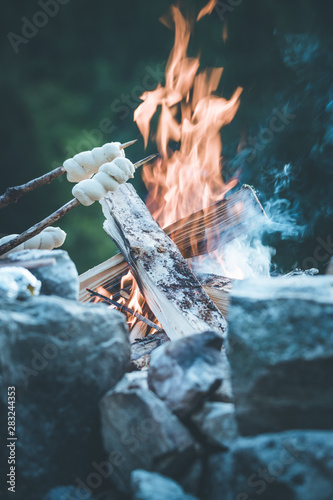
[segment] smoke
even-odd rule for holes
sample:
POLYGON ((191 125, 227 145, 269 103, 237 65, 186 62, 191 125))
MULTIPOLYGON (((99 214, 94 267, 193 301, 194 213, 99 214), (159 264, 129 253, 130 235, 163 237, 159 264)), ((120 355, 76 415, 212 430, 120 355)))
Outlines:
MULTIPOLYGON (((259 197, 270 220, 267 224, 250 237, 244 251, 255 261, 263 259, 263 273, 267 268, 267 255, 272 257, 271 269, 282 273, 290 271, 293 266, 301 267, 313 253, 317 236, 324 238, 332 232, 333 198, 333 83, 332 79, 333 61, 330 43, 324 33, 279 33, 276 29, 273 41, 278 55, 272 63, 279 68, 279 84, 268 89, 256 82, 260 99, 253 103, 249 101, 245 103, 248 126, 235 155, 225 139, 226 169, 230 177, 237 171, 241 182, 253 185, 259 192, 259 197), (276 109, 286 117, 284 128, 276 126, 276 109), (269 249, 265 253, 259 244, 253 245, 253 238, 269 249), (253 246, 258 251, 258 260, 253 254, 253 246), (276 254, 272 251, 272 247, 277 249, 276 254)), ((255 268, 261 270, 256 263, 255 268)))

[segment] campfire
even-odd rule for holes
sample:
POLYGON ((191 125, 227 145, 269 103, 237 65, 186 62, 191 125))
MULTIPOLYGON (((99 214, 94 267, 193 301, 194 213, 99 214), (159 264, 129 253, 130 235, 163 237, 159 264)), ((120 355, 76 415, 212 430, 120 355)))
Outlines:
MULTIPOLYGON (((4 255, 15 248, 52 248, 62 245, 65 235, 49 226, 81 203, 87 206, 99 200, 106 218, 104 229, 118 246, 122 253, 81 275, 80 301, 102 301, 126 313, 132 340, 164 329, 171 339, 209 329, 225 332, 229 293, 234 279, 241 279, 245 276, 239 264, 227 261, 225 251, 227 244, 261 224, 266 216, 254 190, 249 186, 238 186, 238 178, 223 180, 223 166, 221 129, 233 119, 240 104, 241 88, 236 88, 229 100, 217 94, 223 68, 208 68, 201 71, 199 57, 189 57, 188 48, 193 25, 183 17, 179 7, 171 7, 171 14, 162 18, 162 22, 175 31, 174 45, 166 66, 164 85, 158 84, 155 90, 145 92, 141 97, 142 102, 135 111, 134 118, 146 146, 151 137, 160 155, 152 155, 133 164, 125 156, 125 149, 135 142, 112 143, 78 154, 53 171, 22 186, 8 189, 0 199, 0 207, 16 201, 24 194, 66 173, 68 181, 76 183, 72 191, 75 198, 21 235, 9 236, 1 241, 0 254, 4 255), (146 206, 142 203, 133 186, 125 183, 143 163, 142 176, 148 191, 146 206), (152 125, 158 115, 156 131, 152 125), (50 234, 55 235, 50 243, 50 234)), ((198 14, 198 21, 212 11, 213 1, 198 14)))
MULTIPOLYGON (((271 247, 264 246, 263 232, 284 226, 272 220, 268 201, 262 206, 254 187, 240 182, 240 158, 246 149, 240 144, 236 175, 227 173, 221 134, 234 119, 241 102, 243 89, 236 86, 226 97, 221 89, 223 67, 202 68, 198 54, 191 55, 191 38, 196 24, 215 10, 222 16, 234 6, 210 0, 190 22, 175 5, 160 21, 174 33, 174 45, 167 61, 164 80, 142 94, 131 123, 141 133, 143 146, 148 151, 133 163, 129 158, 138 139, 107 143, 73 155, 57 168, 25 184, 7 189, 0 199, 0 209, 18 201, 24 195, 64 175, 73 184, 71 201, 21 234, 4 236, 0 241, 0 374, 3 414, 6 441, 7 489, 25 500, 73 498, 147 500, 179 498, 207 500, 262 497, 279 500, 283 497, 296 499, 333 498, 332 489, 333 353, 333 261, 327 268, 327 276, 314 277, 318 261, 328 260, 332 252, 331 237, 319 244, 308 259, 315 267, 306 271, 295 269, 284 275, 270 268, 271 247), (79 275, 75 264, 62 247, 67 233, 52 225, 81 204, 87 207, 98 201, 103 212, 105 242, 113 241, 121 252, 79 275), (140 167, 148 194, 144 203, 130 180, 138 176, 140 167)), ((291 171, 288 163, 276 181, 275 194, 291 171)), ((223 40, 227 39, 227 23, 223 23, 223 40)), ((281 116, 295 117, 285 107, 281 116)), ((276 125, 277 108, 270 123, 276 125)))
MULTIPOLYGON (((146 204, 155 224, 131 188, 125 187, 102 202, 104 211, 109 222, 105 227, 109 235, 119 245, 129 264, 130 269, 117 257, 81 276, 81 300, 88 300, 89 296, 85 288, 97 288, 99 293, 129 307, 137 313, 143 314, 151 321, 155 316, 170 335, 174 335, 164 311, 171 305, 186 316, 196 303, 193 322, 194 328, 222 328, 213 320, 207 322, 207 312, 204 307, 213 310, 199 284, 198 280, 224 316, 227 312, 227 299, 232 279, 242 279, 242 268, 229 269, 224 259, 223 250, 228 242, 259 224, 264 212, 253 189, 246 185, 227 199, 226 194, 238 185, 237 177, 224 182, 221 172, 223 164, 222 155, 221 128, 232 120, 236 114, 242 89, 238 88, 229 100, 216 95, 223 68, 209 68, 201 71, 199 58, 187 56, 191 32, 191 26, 176 6, 171 8, 172 19, 165 17, 162 22, 169 25, 172 20, 175 31, 174 46, 166 66, 164 87, 160 83, 155 90, 144 93, 141 97, 143 103, 135 110, 134 117, 146 145, 152 135, 161 157, 144 167, 142 176, 148 191, 146 204), (120 214, 117 207, 121 202, 120 196, 132 201, 132 211, 126 214, 127 219, 120 214), (214 269, 220 268, 219 276, 209 276, 201 274, 202 264, 209 261, 214 269), (144 230, 148 238, 133 238, 130 244, 125 225, 130 221, 129 231, 138 235, 144 230), (159 114, 156 132, 150 128, 155 114, 159 114), (178 248, 173 247, 158 226, 176 243, 178 248), (161 292, 165 293, 169 285, 173 287, 171 293, 157 299, 161 292), (140 224, 130 216, 132 212, 140 216, 140 224), (114 232, 114 218, 119 232, 125 232, 122 236, 114 232), (157 248, 159 244, 160 253, 151 254, 151 247, 157 248), (187 300, 185 307, 181 305, 185 291, 187 300), (152 281, 151 287, 147 285, 148 275, 152 281), (187 261, 180 259, 178 249, 187 261), (160 281, 159 274, 165 274, 164 280, 160 281), (157 234, 151 241, 147 235, 157 234), (184 285, 190 279, 190 287, 184 285), (196 280, 190 270, 198 276, 196 280)), ((128 319, 132 329, 132 338, 145 336, 151 330, 133 317, 128 319)), ((94 300, 104 300, 99 296, 94 300)), ((199 18, 206 14, 202 12, 199 18)))

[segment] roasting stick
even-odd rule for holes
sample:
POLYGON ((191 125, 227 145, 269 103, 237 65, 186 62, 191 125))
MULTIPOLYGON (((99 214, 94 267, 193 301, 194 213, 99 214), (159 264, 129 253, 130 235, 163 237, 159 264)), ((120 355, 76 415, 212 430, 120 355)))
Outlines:
POLYGON ((86 290, 89 292, 91 296, 93 296, 98 297, 111 304, 121 311, 124 311, 130 314, 135 317, 139 320, 145 323, 152 328, 156 329, 156 330, 161 332, 164 330, 163 329, 145 317, 124 305, 123 305, 118 302, 114 300, 109 298, 106 296, 94 291, 87 288, 86 290))
MULTIPOLYGON (((78 199, 75 198, 70 201, 61 207, 56 211, 21 234, 0 246, 0 256, 15 248, 19 245, 30 239, 34 236, 38 234, 47 227, 51 225, 67 214, 70 211, 81 204, 78 199)), ((133 165, 135 170, 142 165, 152 160, 158 156, 158 154, 153 154, 137 162, 133 165)))
MULTIPOLYGON (((5 207, 11 204, 16 202, 27 193, 49 183, 67 172, 65 166, 61 166, 47 173, 24 184, 18 186, 12 187, 7 188, 4 194, 0 196, 0 209, 5 207)), ((122 150, 134 144, 138 140, 133 140, 128 142, 124 143, 119 146, 119 149, 122 150)))

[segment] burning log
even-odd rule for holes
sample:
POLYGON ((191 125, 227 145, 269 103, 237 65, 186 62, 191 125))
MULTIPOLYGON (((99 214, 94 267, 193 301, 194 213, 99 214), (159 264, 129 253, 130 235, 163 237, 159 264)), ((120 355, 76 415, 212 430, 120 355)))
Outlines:
POLYGON ((251 230, 258 224, 258 218, 266 215, 254 190, 249 185, 244 185, 241 189, 228 198, 218 202, 206 209, 201 210, 167 227, 165 230, 170 237, 177 245, 184 257, 188 258, 208 253, 226 244, 242 234, 251 230), (193 249, 193 242, 197 243, 193 249))
POLYGON ((101 203, 106 220, 104 224, 105 231, 118 246, 126 259, 138 284, 152 311, 170 338, 175 339, 197 332, 211 330, 224 333, 226 329, 226 322, 216 307, 202 288, 199 282, 191 272, 186 262, 175 245, 153 219, 148 210, 131 185, 124 184, 116 191, 105 196, 101 203))
MULTIPOLYGON (((253 189, 249 186, 245 185, 236 193, 204 210, 199 211, 163 229, 176 244, 184 257, 193 257, 215 249, 257 226, 260 219, 266 217, 264 210, 253 189)), ((123 256, 118 254, 86 272, 80 276, 80 301, 89 301, 89 295, 86 291, 86 286, 93 289, 101 286, 113 294, 121 279, 128 271, 128 266, 123 256)))

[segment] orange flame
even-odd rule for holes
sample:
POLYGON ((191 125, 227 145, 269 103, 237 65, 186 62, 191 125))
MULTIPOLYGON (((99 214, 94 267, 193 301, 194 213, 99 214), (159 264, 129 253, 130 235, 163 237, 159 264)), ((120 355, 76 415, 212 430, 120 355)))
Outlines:
POLYGON ((197 21, 198 21, 203 17, 208 14, 211 14, 214 8, 217 3, 217 0, 211 0, 202 8, 197 17, 197 21))
MULTIPOLYGON (((187 52, 191 31, 190 23, 183 17, 179 9, 173 6, 171 11, 175 25, 175 42, 166 66, 165 85, 159 84, 155 90, 145 93, 141 96, 142 102, 134 113, 134 118, 147 146, 152 117, 160 108, 156 139, 161 158, 154 163, 145 165, 143 169, 143 179, 149 192, 146 203, 153 217, 164 227, 198 210, 206 208, 223 198, 227 192, 239 182, 234 179, 227 183, 223 181, 221 174, 221 161, 222 145, 220 129, 234 118, 239 106, 239 99, 242 89, 237 88, 230 100, 217 96, 216 92, 221 79, 223 68, 209 68, 199 73, 200 59, 188 57, 187 52), (178 149, 173 152, 174 144, 178 142, 178 149)), ((212 0, 199 12, 198 19, 211 12, 217 2, 212 0)))

